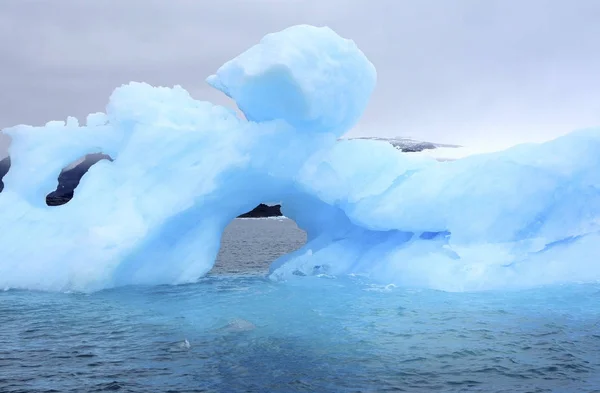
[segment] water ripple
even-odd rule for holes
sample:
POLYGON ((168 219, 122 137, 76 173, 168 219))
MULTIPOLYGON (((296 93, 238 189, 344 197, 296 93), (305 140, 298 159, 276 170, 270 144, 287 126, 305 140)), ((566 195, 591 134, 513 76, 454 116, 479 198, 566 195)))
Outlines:
MULTIPOLYGON (((35 392, 357 392, 592 392, 600 387, 600 284, 564 286, 517 292, 458 294, 395 287, 376 291, 365 277, 339 277, 332 279, 305 277, 282 284, 263 278, 262 270, 251 275, 247 266, 221 266, 222 272, 205 278, 194 284, 179 286, 135 287, 107 290, 89 295, 44 293, 9 290, 0 292, 0 393, 35 392)), ((247 264, 258 264, 268 254, 265 250, 247 264)))

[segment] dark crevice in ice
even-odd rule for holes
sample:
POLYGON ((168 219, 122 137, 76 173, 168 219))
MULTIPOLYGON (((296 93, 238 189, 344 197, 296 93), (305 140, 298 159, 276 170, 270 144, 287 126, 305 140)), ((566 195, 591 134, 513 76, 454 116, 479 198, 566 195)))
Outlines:
POLYGON ((6 157, 0 160, 0 192, 2 192, 4 188, 3 178, 8 172, 10 168, 11 160, 10 162, 10 157, 6 157))
POLYGON ((105 159, 111 161, 113 160, 110 156, 100 153, 96 153, 87 155, 76 165, 71 168, 72 164, 62 170, 58 178, 58 184, 57 189, 46 196, 46 204, 49 206, 58 206, 66 204, 73 198, 75 190, 79 184, 82 178, 94 164, 105 159))

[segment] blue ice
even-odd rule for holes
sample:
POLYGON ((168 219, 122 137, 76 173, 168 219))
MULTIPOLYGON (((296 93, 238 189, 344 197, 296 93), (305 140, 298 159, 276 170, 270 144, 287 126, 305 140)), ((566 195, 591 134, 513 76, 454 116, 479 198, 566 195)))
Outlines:
POLYGON ((272 263, 270 277, 275 280, 296 280, 305 275, 364 275, 382 283, 456 291, 516 288, 600 279, 600 129, 579 131, 543 144, 522 145, 497 153, 473 156, 451 162, 439 162, 427 157, 404 155, 385 142, 338 139, 359 121, 377 81, 375 68, 351 40, 344 39, 328 28, 296 26, 266 36, 255 46, 223 65, 206 82, 235 100, 245 118, 238 117, 232 109, 195 100, 180 86, 168 88, 133 82, 115 89, 104 113, 89 114, 83 125, 73 117, 38 127, 21 125, 2 130, 11 137, 11 169, 3 180, 6 188, 0 195, 0 288, 90 291, 129 284, 176 284, 196 281, 211 269, 218 251, 221 233, 232 219, 262 202, 282 201, 284 213, 308 233, 308 242, 303 248, 272 263), (83 178, 71 203, 51 209, 45 205, 45 195, 55 188, 59 171, 83 155, 102 152, 115 160, 98 162, 83 178))

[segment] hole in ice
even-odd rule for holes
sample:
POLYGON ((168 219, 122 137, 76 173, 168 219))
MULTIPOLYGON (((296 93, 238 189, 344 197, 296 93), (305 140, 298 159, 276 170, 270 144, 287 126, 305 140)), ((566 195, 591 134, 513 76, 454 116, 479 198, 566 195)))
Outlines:
POLYGON ((2 192, 4 188, 3 178, 9 172, 11 162, 8 153, 8 149, 11 142, 11 138, 7 135, 1 132, 0 133, 0 192, 2 192))
POLYGON ((10 168, 10 157, 4 157, 4 158, 0 160, 0 191, 1 193, 3 189, 4 191, 4 182, 2 181, 8 172, 10 168))
POLYGON ((284 255, 289 254, 305 245, 307 240, 305 232, 299 228, 293 220, 283 217, 269 217, 267 218, 236 218, 226 227, 222 235, 220 247, 216 262, 209 274, 214 275, 230 275, 234 274, 253 275, 266 275, 272 262, 284 255))
POLYGON ((8 156, 1 159, 0 160, 0 192, 2 192, 4 188, 3 178, 8 172, 10 168, 10 157, 8 156))
POLYGON ((96 153, 92 154, 89 154, 65 167, 58 176, 58 185, 55 191, 48 194, 46 198, 46 204, 49 206, 59 206, 67 203, 74 197, 74 191, 79 184, 81 179, 94 164, 104 159, 111 161, 113 160, 110 156, 100 153, 96 153))

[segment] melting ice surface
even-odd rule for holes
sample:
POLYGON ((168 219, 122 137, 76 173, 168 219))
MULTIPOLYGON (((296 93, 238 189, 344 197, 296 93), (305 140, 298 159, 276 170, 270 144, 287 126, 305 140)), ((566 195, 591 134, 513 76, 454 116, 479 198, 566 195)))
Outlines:
POLYGON ((284 214, 293 219, 309 236, 306 246, 272 263, 270 277, 278 281, 309 275, 365 275, 381 283, 455 291, 521 287, 600 280, 600 192, 600 130, 580 131, 544 144, 519 146, 503 152, 470 157, 447 163, 402 154, 383 142, 360 140, 338 141, 359 119, 376 84, 376 70, 354 43, 325 28, 297 26, 267 36, 258 44, 221 67, 207 82, 235 100, 247 119, 240 119, 231 109, 195 100, 181 87, 167 88, 132 82, 115 90, 104 113, 90 114, 83 126, 74 118, 40 127, 18 126, 2 130, 13 138, 10 148, 11 164, 0 199, 0 288, 89 291, 131 284, 173 284, 193 282, 210 270, 217 254, 222 231, 233 218, 262 202, 282 201, 284 214), (88 153, 108 153, 115 162, 100 162, 81 180, 74 199, 65 206, 48 208, 44 196, 55 188, 59 170, 88 153))

